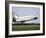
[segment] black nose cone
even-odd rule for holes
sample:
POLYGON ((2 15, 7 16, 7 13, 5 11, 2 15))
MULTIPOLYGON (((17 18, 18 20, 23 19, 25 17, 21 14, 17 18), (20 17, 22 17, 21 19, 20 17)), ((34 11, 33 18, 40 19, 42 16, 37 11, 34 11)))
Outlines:
POLYGON ((37 17, 34 17, 34 19, 37 19, 37 17))

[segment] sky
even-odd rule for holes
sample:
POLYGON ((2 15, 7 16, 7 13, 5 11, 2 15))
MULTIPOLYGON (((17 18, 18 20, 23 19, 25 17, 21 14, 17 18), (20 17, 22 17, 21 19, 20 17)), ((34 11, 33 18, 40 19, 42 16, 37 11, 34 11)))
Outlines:
POLYGON ((40 8, 36 7, 18 7, 12 6, 12 10, 14 10, 15 14, 19 16, 27 16, 31 15, 39 17, 38 18, 37 20, 27 21, 25 22, 28 23, 40 23, 40 8))

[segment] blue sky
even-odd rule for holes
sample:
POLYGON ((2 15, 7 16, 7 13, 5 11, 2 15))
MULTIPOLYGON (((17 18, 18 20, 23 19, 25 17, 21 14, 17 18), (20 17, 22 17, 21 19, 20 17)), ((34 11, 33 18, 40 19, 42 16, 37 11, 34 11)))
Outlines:
POLYGON ((17 7, 13 6, 12 8, 14 11, 16 15, 21 16, 27 16, 31 15, 39 17, 38 18, 37 20, 27 21, 25 22, 28 23, 40 23, 40 8, 32 7, 17 7))

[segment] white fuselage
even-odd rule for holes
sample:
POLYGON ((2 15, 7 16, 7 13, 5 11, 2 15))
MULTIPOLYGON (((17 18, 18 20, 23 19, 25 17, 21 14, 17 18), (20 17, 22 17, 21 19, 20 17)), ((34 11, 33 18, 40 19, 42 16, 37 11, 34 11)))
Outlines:
POLYGON ((27 20, 33 20, 35 18, 32 16, 27 16, 17 17, 17 19, 15 15, 15 18, 17 22, 20 21, 27 21, 25 20, 29 21, 27 20))

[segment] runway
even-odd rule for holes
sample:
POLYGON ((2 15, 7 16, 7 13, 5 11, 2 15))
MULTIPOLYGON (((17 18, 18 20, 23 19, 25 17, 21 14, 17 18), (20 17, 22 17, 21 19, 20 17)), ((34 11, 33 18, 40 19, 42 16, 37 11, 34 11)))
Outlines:
POLYGON ((40 25, 32 25, 28 24, 30 25, 12 25, 12 31, 19 31, 30 30, 40 30, 40 25))

